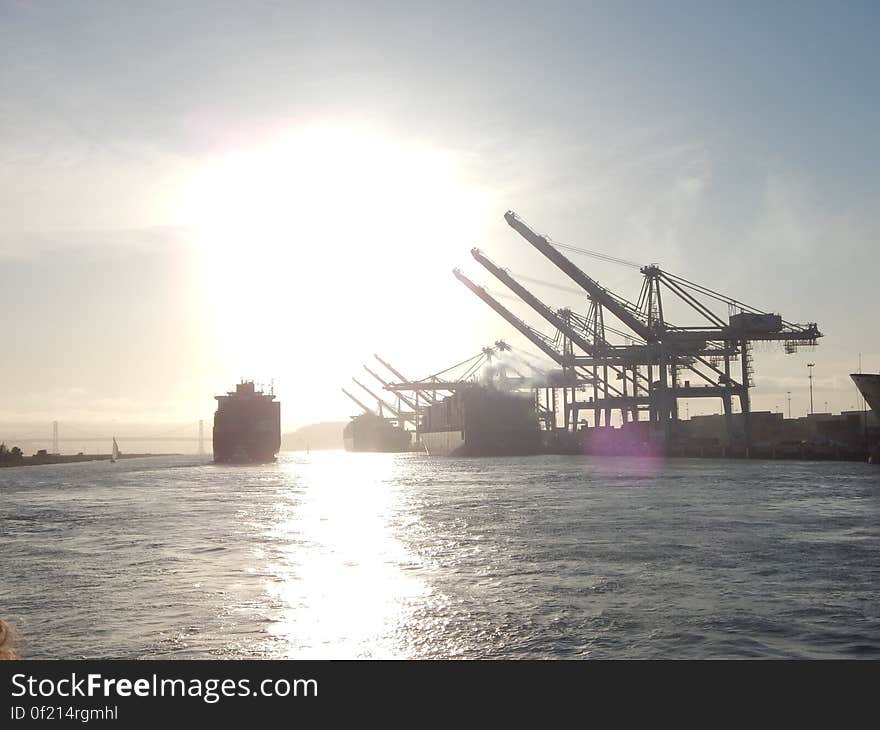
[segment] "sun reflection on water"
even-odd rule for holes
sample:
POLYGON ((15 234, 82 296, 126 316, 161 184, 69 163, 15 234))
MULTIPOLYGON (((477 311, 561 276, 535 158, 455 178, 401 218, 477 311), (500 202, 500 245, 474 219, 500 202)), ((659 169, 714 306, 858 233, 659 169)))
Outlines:
POLYGON ((275 580, 268 587, 278 612, 268 631, 274 640, 273 655, 290 658, 404 658, 409 653, 402 639, 415 610, 432 591, 419 574, 419 556, 411 555, 400 538, 400 525, 413 519, 406 506, 407 493, 395 475, 402 468, 395 455, 330 452, 292 457, 284 466, 290 487, 276 507, 277 517, 270 528, 277 550, 275 564, 268 567, 275 580))

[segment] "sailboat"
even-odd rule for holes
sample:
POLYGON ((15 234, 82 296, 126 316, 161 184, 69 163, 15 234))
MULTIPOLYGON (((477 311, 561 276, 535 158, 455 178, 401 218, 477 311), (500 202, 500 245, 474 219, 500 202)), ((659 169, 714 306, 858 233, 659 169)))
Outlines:
POLYGON ((110 462, 115 463, 119 457, 119 449, 115 437, 113 437, 112 449, 110 458, 110 462))

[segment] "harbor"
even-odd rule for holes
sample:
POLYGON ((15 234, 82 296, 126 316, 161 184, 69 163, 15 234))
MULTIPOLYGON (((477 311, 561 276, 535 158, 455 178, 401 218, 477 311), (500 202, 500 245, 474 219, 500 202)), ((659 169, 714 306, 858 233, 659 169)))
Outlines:
POLYGON ((785 419, 782 413, 753 410, 750 392, 755 386, 755 344, 779 346, 788 356, 817 346, 822 335, 816 323, 797 324, 650 264, 641 265, 605 254, 560 244, 536 232, 511 210, 503 216, 508 225, 582 290, 583 310, 554 309, 475 247, 471 256, 552 330, 534 328, 515 314, 484 286, 476 284, 457 267, 453 276, 490 308, 532 348, 531 352, 500 339, 470 359, 418 380, 410 380, 377 355, 391 382, 364 364, 364 368, 395 401, 390 403, 353 377, 375 409, 343 388, 343 393, 363 411, 353 419, 361 432, 372 430, 373 450, 423 450, 429 454, 483 456, 543 454, 569 454, 879 461, 880 429, 876 376, 855 374, 850 377, 866 400, 865 409, 837 414, 812 412, 812 363, 808 363, 810 386, 810 412, 805 418, 785 419), (637 269, 643 275, 638 298, 633 302, 603 286, 565 255, 567 249, 637 269), (720 402, 721 412, 716 415, 685 416, 686 404, 694 400, 720 402), (690 315, 690 321, 673 323, 664 316, 664 301, 668 311, 673 302, 690 315), (388 448, 388 434, 393 433, 396 446, 388 448), (409 432, 409 443, 399 435, 409 432))
MULTIPOLYGON (((412 705, 464 714, 483 704, 495 718, 533 706, 567 717, 612 683, 637 696, 707 695, 685 673, 700 674, 716 706, 763 707, 760 686, 786 714, 819 691, 833 725, 847 724, 855 695, 871 701, 871 660, 880 660, 880 342, 878 319, 880 3, 474 2, 18 2, 3 4, 4 91, 0 116, 0 313, 0 660, 10 702, 3 719, 118 719, 125 725, 277 725, 280 720, 334 725, 355 707, 413 720, 412 705), (830 660, 804 684, 800 662, 692 663, 717 659, 830 660), (616 665, 571 660, 681 660, 681 675, 645 661, 616 665)), ((640 703, 659 725, 663 707, 640 703)))

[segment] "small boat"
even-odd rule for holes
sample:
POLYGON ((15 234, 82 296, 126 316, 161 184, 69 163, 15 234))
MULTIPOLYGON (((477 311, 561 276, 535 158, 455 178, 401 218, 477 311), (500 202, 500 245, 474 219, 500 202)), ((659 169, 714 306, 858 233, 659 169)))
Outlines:
POLYGON ((110 462, 115 463, 119 457, 120 452, 115 437, 113 437, 112 449, 110 458, 110 462))

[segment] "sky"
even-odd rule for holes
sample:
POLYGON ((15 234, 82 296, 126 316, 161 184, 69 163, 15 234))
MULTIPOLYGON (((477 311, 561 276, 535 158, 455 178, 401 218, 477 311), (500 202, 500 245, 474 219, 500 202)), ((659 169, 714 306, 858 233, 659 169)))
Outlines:
MULTIPOLYGON (((554 240, 667 269, 791 321, 817 322, 824 335, 816 349, 785 356, 777 347, 756 349, 754 408, 785 411, 790 390, 793 416, 810 409, 806 362, 813 362, 815 410, 859 408, 848 372, 880 370, 876 291, 880 185, 878 8, 875 3, 175 2, 34 2, 0 1, 0 305, 5 316, 1 423, 190 423, 213 416, 214 398, 243 377, 275 385, 286 427, 346 418, 356 410, 339 391, 378 352, 410 377, 422 377, 468 357, 501 337, 527 351, 530 345, 451 276, 453 266, 496 291, 468 251, 475 245, 513 272, 571 287, 571 283, 504 223, 509 208, 554 240)), ((602 284, 631 299, 638 295, 639 271, 586 257, 573 259, 602 284)), ((585 310, 584 297, 536 284, 548 304, 585 310)), ((718 411, 719 403, 694 401, 689 414, 718 411)), ((504 299, 519 316, 540 327, 528 310, 504 299)))

